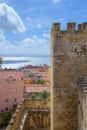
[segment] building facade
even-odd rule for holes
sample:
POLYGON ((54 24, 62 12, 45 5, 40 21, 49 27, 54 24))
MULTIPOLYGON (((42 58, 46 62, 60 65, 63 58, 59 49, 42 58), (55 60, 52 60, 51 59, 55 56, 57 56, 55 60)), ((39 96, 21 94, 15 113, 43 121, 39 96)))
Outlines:
POLYGON ((22 71, 10 70, 1 70, 0 73, 0 112, 6 112, 4 111, 9 110, 17 107, 17 106, 20 102, 23 97, 23 91, 24 87, 23 89, 24 86, 22 78, 23 77, 23 73, 22 71))

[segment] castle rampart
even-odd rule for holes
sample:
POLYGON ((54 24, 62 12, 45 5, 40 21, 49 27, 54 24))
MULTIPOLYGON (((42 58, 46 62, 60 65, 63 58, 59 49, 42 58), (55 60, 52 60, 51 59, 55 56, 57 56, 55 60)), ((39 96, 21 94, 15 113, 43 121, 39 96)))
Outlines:
MULTIPOLYGON (((87 22, 80 24, 77 25, 77 30, 76 27, 76 23, 67 23, 67 30, 64 31, 68 32, 74 32, 77 31, 77 32, 81 31, 79 32, 83 31, 83 32, 87 31, 87 22)), ((64 30, 61 30, 61 24, 59 23, 53 23, 52 31, 58 31, 62 32, 64 30)))
POLYGON ((50 100, 47 101, 45 105, 44 102, 42 99, 37 99, 33 101, 31 100, 33 99, 26 98, 24 100, 23 98, 16 110, 13 116, 10 121, 8 126, 7 126, 6 130, 24 130, 32 128, 31 127, 33 128, 36 127, 34 128, 39 127, 50 127, 50 100), (35 125, 32 124, 30 120, 33 120, 34 118, 35 125), (41 119, 42 122, 40 122, 41 119), (40 120, 39 119, 40 116, 40 120))
POLYGON ((52 60, 51 75, 52 79, 51 80, 52 95, 52 106, 51 113, 52 115, 51 130, 78 130, 78 87, 77 82, 79 77, 87 76, 87 33, 87 23, 78 24, 78 28, 76 28, 76 23, 68 23, 67 26, 67 30, 61 30, 60 23, 54 23, 52 28, 51 35, 51 53, 52 60))

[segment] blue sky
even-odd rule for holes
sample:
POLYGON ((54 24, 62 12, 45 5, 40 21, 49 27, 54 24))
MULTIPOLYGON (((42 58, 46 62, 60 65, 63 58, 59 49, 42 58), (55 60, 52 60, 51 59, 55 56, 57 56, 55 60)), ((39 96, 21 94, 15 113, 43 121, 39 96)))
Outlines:
POLYGON ((39 55, 50 55, 50 33, 52 25, 55 22, 60 22, 61 24, 61 29, 66 29, 66 26, 67 22, 71 22, 82 23, 87 21, 87 0, 0 0, 0 56, 7 55, 8 56, 16 55, 20 56, 39 55))

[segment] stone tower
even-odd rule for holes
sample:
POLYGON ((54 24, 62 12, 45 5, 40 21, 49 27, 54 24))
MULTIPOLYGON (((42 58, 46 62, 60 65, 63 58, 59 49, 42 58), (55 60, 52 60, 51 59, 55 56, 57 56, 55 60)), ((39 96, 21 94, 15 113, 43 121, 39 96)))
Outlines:
POLYGON ((51 120, 51 130, 78 130, 78 82, 81 77, 87 76, 87 23, 79 24, 78 27, 77 31, 76 29, 76 24, 74 23, 68 23, 67 26, 67 30, 64 30, 66 31, 60 29, 60 23, 54 23, 52 28, 51 35, 51 57, 52 61, 51 72, 51 85, 52 93, 51 98, 52 96, 51 109, 52 107, 51 112, 52 117, 51 120))

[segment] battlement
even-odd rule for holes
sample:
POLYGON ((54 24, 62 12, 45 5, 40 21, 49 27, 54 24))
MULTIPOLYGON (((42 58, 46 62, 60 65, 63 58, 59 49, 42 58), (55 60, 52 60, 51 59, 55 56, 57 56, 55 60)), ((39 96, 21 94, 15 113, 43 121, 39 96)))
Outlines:
POLYGON ((53 23, 53 25, 52 30, 55 31, 60 31, 60 23, 53 23))
POLYGON ((85 130, 83 129, 87 130, 87 126, 84 124, 87 124, 87 115, 86 117, 87 112, 85 111, 87 108, 87 23, 78 24, 78 25, 75 23, 67 23, 67 29, 63 30, 62 31, 60 23, 54 23, 52 28, 51 37, 51 47, 52 49, 51 54, 52 52, 51 69, 51 95, 52 99, 51 104, 52 108, 51 109, 51 130, 85 130))
MULTIPOLYGON (((87 22, 80 24, 77 25, 77 30, 76 27, 76 23, 67 23, 67 30, 64 31, 69 32, 76 32, 74 31, 83 32, 87 32, 87 22)), ((64 30, 61 30, 61 24, 59 23, 53 23, 52 31, 56 31, 60 32, 64 30)))

